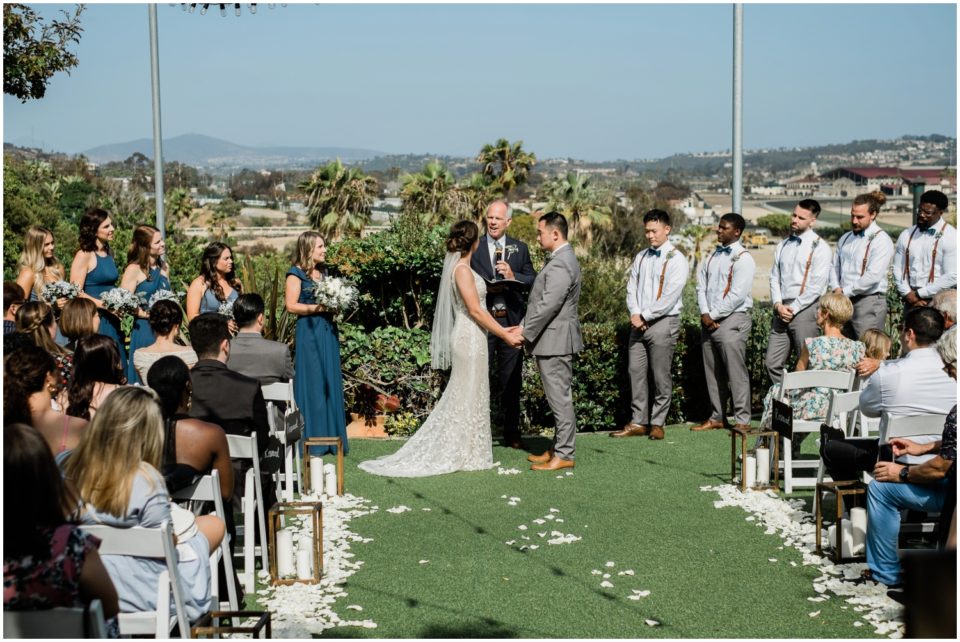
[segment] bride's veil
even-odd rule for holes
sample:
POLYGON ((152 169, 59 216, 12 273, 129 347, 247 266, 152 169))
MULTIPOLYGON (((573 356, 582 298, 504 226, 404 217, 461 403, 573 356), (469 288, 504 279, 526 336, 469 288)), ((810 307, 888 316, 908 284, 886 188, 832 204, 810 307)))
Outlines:
POLYGON ((455 314, 452 294, 453 286, 453 271, 461 257, 461 252, 448 252, 445 257, 441 279, 437 296, 430 344, 431 358, 431 364, 434 369, 448 370, 452 365, 451 348, 451 339, 455 318, 455 314))

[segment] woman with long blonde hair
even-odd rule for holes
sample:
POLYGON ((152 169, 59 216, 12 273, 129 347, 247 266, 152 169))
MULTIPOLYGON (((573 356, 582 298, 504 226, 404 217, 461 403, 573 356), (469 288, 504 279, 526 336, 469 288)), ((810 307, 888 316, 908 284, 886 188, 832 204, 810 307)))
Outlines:
MULTIPOLYGON (((161 290, 170 290, 168 266, 164 260, 165 244, 160 230, 151 225, 141 224, 135 228, 127 257, 128 262, 121 280, 121 287, 133 293, 142 295, 148 302, 155 293, 161 290)), ((126 376, 129 383, 136 384, 141 383, 141 379, 134 365, 133 355, 139 348, 151 345, 156 341, 156 337, 149 323, 149 310, 141 309, 136 311, 130 339, 129 353, 131 357, 127 361, 126 376)))
MULTIPOLYGON (((159 470, 162 464, 164 434, 162 412, 157 394, 148 388, 124 385, 110 395, 83 434, 80 443, 68 459, 64 469, 66 478, 72 481, 80 498, 79 519, 82 524, 102 524, 126 528, 136 526, 155 528, 172 518, 170 498, 159 470)), ((190 619, 195 620, 211 608, 210 554, 220 543, 224 535, 224 522, 212 514, 195 518, 197 532, 178 541, 180 577, 184 580, 186 607, 190 619)), ((156 610, 156 581, 166 564, 156 559, 104 554, 103 560, 119 595, 121 612, 156 610)))
POLYGON ((316 231, 306 231, 299 236, 291 267, 286 274, 285 303, 287 311, 297 315, 294 390, 295 398, 305 420, 306 434, 310 437, 342 437, 345 454, 348 451, 338 331, 332 314, 316 303, 314 292, 315 284, 326 277, 325 261, 326 249, 324 238, 316 231))
MULTIPOLYGON (((16 281, 21 286, 29 301, 41 301, 42 286, 66 279, 66 270, 55 254, 55 241, 52 231, 42 226, 31 226, 24 235, 22 251, 18 261, 19 272, 16 281)), ((59 314, 67 302, 67 298, 60 298, 54 304, 54 313, 59 314)), ((60 345, 66 345, 67 339, 58 332, 54 340, 60 345)))

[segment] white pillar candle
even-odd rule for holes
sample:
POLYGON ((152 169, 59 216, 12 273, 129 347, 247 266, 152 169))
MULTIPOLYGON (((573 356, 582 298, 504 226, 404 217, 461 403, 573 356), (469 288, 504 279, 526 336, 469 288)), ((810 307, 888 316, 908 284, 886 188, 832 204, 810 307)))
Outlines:
POLYGON ((757 448, 756 451, 757 473, 756 478, 758 484, 764 486, 769 485, 770 481, 770 452, 768 448, 757 448))
POLYGON ((323 493, 324 485, 323 486, 324 476, 324 464, 322 458, 318 457, 310 457, 310 486, 311 494, 315 495, 319 495, 323 493))
POLYGON ((289 529, 281 529, 276 532, 276 544, 277 572, 279 579, 294 574, 293 532, 289 529))
POLYGON ((325 478, 326 492, 328 496, 334 496, 338 494, 338 489, 336 469, 330 464, 331 468, 326 470, 325 478))
POLYGON ((836 544, 836 525, 830 525, 827 530, 827 548, 835 548, 836 544))
POLYGON ((311 565, 312 557, 311 550, 302 548, 297 551, 296 562, 297 579, 312 579, 313 575, 311 565))
POLYGON ((867 527, 867 513, 865 508, 861 507, 855 507, 850 510, 850 521, 852 525, 852 536, 853 538, 852 551, 854 555, 858 555, 862 554, 865 547, 865 538, 867 527))
POLYGON ((757 461, 756 457, 752 455, 747 455, 745 469, 743 472, 746 488, 752 488, 756 483, 757 461))
POLYGON ((852 557, 853 553, 853 530, 850 520, 843 519, 841 523, 841 556, 844 558, 852 557))

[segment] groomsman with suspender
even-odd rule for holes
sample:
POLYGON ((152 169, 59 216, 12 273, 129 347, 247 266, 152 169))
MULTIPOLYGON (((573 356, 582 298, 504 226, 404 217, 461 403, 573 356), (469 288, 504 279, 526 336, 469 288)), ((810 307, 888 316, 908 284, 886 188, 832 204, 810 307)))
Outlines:
POLYGON ((721 217, 717 232, 719 244, 711 256, 701 264, 697 277, 697 295, 701 316, 701 344, 707 387, 712 409, 710 419, 690 429, 694 431, 704 431, 726 427, 725 407, 727 398, 731 396, 736 428, 749 429, 751 414, 750 379, 746 364, 746 343, 752 324, 750 313, 753 304, 751 292, 756 263, 739 241, 745 226, 744 217, 730 212, 721 217))
POLYGON ((851 231, 842 235, 838 242, 830 273, 830 288, 834 291, 846 295, 854 303, 854 316, 844 330, 844 334, 854 339, 859 339, 865 331, 872 328, 883 331, 888 310, 885 295, 888 286, 887 275, 894 252, 893 242, 875 221, 887 198, 880 192, 859 195, 854 199, 851 211, 851 231))
POLYGON ((626 304, 630 315, 631 329, 628 351, 629 370, 632 388, 631 421, 621 430, 611 433, 610 437, 626 437, 648 435, 650 439, 660 440, 664 438, 663 428, 671 405, 673 355, 679 332, 683 290, 689 271, 687 260, 667 239, 671 230, 671 220, 668 213, 654 208, 644 215, 645 235, 650 244, 649 248, 640 252, 634 259, 627 284, 626 304), (651 404, 649 389, 648 368, 653 381, 654 397, 651 404))
POLYGON ((775 250, 769 281, 774 314, 771 331, 765 358, 765 368, 772 382, 781 383, 784 369, 792 348, 799 355, 806 339, 818 336, 819 330, 816 324, 817 303, 827 285, 831 263, 831 251, 828 244, 812 230, 822 208, 816 200, 804 199, 797 204, 791 217, 791 235, 779 243, 775 250))
POLYGON ((938 292, 957 287, 956 229, 941 218, 949 205, 946 195, 939 191, 931 190, 922 194, 917 215, 917 224, 903 231, 897 241, 893 263, 893 272, 898 291, 903 299, 905 310, 917 306, 926 306, 938 292))

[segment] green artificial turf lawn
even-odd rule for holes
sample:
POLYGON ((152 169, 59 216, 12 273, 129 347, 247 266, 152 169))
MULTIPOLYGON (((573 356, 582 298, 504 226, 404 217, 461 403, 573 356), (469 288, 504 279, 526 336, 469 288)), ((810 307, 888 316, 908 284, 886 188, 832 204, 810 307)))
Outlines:
MULTIPOLYGON (((339 599, 335 609, 344 619, 357 615, 344 607, 357 603, 377 629, 337 628, 325 632, 324 637, 418 638, 423 637, 621 638, 804 637, 871 637, 874 629, 867 623, 856 629, 854 608, 835 597, 820 603, 809 602, 818 570, 802 564, 800 552, 786 547, 777 535, 765 535, 740 507, 713 508, 718 495, 698 488, 729 481, 729 437, 726 431, 693 433, 681 426, 669 428, 662 443, 643 438, 611 439, 604 433, 577 436, 577 465, 572 476, 530 471, 525 452, 495 446, 494 457, 503 467, 522 470, 520 475, 498 475, 496 470, 416 479, 393 479, 373 476, 356 469, 360 461, 393 452, 402 442, 352 440, 345 472, 345 491, 369 499, 378 512, 351 520, 350 530, 374 541, 352 544, 351 552, 365 565, 343 586, 349 597, 339 599), (536 534, 556 530, 583 538, 570 544, 549 545, 536 534), (544 517, 554 507, 564 523, 536 525, 531 520, 544 517), (602 578, 590 571, 610 572, 614 588, 600 588, 602 578), (631 602, 632 589, 651 591, 649 596, 631 602), (411 511, 393 515, 385 510, 403 504, 411 511), (521 498, 519 505, 510 507, 502 495, 521 498), (519 551, 520 544, 539 544, 538 550, 519 551), (634 576, 618 576, 617 571, 633 569, 634 576), (646 618, 663 623, 655 628, 645 624, 646 618)), ((539 451, 548 444, 547 440, 528 440, 539 451)))

